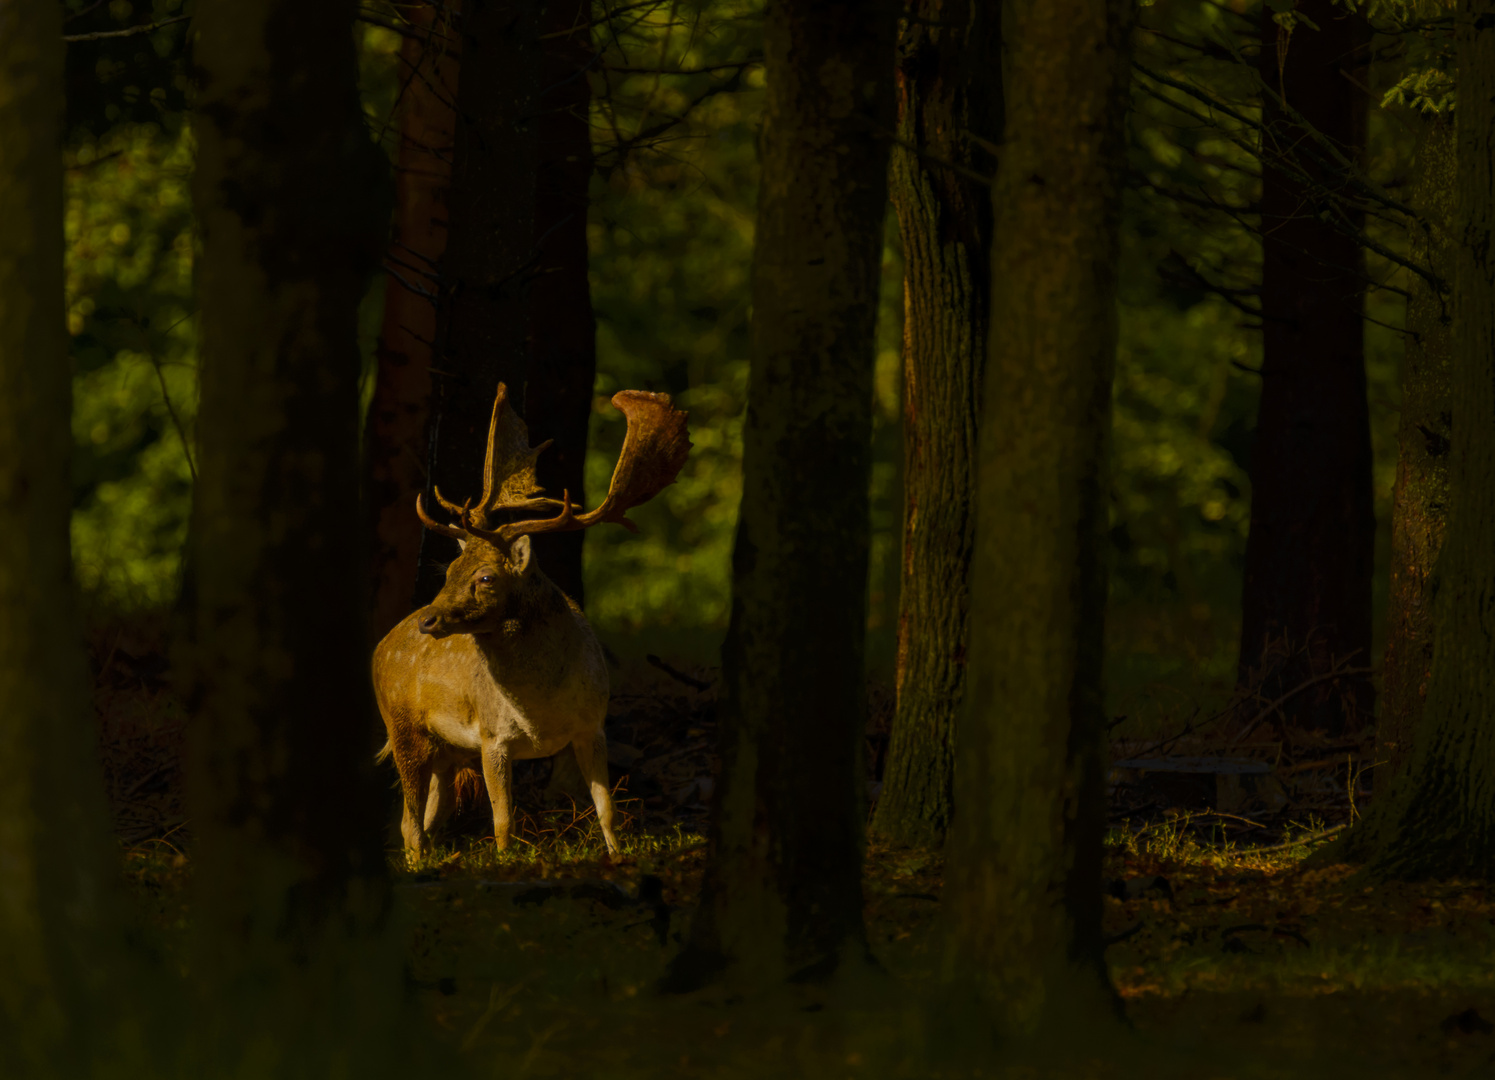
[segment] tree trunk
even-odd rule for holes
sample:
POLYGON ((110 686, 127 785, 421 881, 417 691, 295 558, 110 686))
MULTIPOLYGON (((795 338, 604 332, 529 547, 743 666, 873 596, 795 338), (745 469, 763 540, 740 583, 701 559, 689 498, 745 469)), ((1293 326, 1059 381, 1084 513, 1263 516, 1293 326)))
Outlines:
POLYGON ((1006 124, 993 198, 992 295, 989 359, 983 398, 967 688, 957 731, 956 806, 948 852, 943 912, 947 933, 944 978, 1008 1033, 1020 1033, 1114 1009, 1101 928, 1101 860, 1105 815, 1105 722, 1101 680, 1108 516, 1107 459, 1115 350, 1119 196, 1124 160, 1123 122, 1128 81, 1129 0, 1009 0, 1006 12, 1006 124))
MULTIPOLYGON (((590 38, 590 0, 550 0, 540 25, 544 47, 540 79, 537 187, 535 201, 535 244, 539 260, 530 296, 530 358, 525 400, 526 418, 533 441, 555 440, 536 465, 539 483, 551 494, 570 491, 573 501, 583 506, 586 450, 596 368, 595 325, 588 274, 588 189, 593 169, 590 130, 590 86, 586 73, 594 55, 590 38)), ((564 592, 580 603, 583 599, 582 558, 585 530, 535 537, 534 552, 539 566, 564 592)))
POLYGON ((1320 857, 1368 861, 1373 875, 1404 880, 1463 877, 1489 880, 1495 873, 1495 743, 1489 720, 1495 712, 1495 637, 1489 628, 1495 606, 1495 194, 1495 35, 1483 30, 1495 20, 1495 1, 1462 0, 1458 8, 1457 221, 1451 232, 1455 245, 1454 341, 1451 368, 1452 444, 1449 467, 1450 514, 1436 570, 1433 632, 1436 642, 1425 707, 1408 759, 1385 799, 1378 798, 1347 839, 1320 857))
POLYGON ((873 831, 896 844, 934 847, 942 843, 951 817, 954 759, 954 720, 964 686, 968 614, 968 578, 974 530, 974 477, 981 377, 984 370, 990 287, 991 202, 989 188, 941 162, 979 173, 991 173, 991 159, 965 133, 1000 143, 1002 118, 999 9, 985 0, 915 0, 899 43, 897 81, 900 144, 892 149, 891 196, 899 218, 905 258, 903 544, 896 678, 897 705, 873 831))
POLYGON ((109 961, 106 935, 114 892, 107 819, 72 577, 70 544, 71 376, 64 308, 62 127, 63 97, 62 7, 47 2, 0 4, 0 223, 0 973, 0 1076, 65 1078, 92 1074, 106 1047, 110 1016, 117 1004, 99 983, 109 961))
POLYGON ((862 753, 873 349, 886 192, 887 132, 892 126, 894 6, 831 0, 771 0, 764 19, 767 92, 761 140, 762 167, 752 279, 754 350, 743 439, 743 494, 733 562, 734 604, 723 655, 722 764, 709 836, 709 865, 687 946, 673 964, 665 986, 682 991, 719 977, 761 986, 789 976, 817 981, 866 955, 861 882, 865 780, 862 753))
POLYGON ((454 138, 457 65, 455 27, 450 10, 425 1, 404 10, 413 34, 403 39, 402 76, 406 81, 401 106, 394 238, 387 257, 392 271, 386 288, 374 391, 365 426, 366 504, 373 544, 370 563, 372 591, 370 639, 377 642, 412 609, 422 529, 414 510, 415 495, 424 489, 429 442, 432 349, 436 334, 436 272, 447 242, 447 200, 454 138))
MULTIPOLYGON (((1273 699, 1339 662, 1362 668, 1370 663, 1374 528, 1369 421, 1363 349, 1363 268, 1359 243, 1327 223, 1327 215, 1339 214, 1358 227, 1358 216, 1329 207, 1317 188, 1341 190, 1347 182, 1271 93, 1263 93, 1262 272, 1263 351, 1262 390, 1250 467, 1252 490, 1250 530, 1245 553, 1240 680, 1273 699), (1288 153, 1315 184, 1306 187, 1278 164, 1288 153)), ((1299 25, 1289 39, 1272 19, 1275 5, 1263 5, 1262 80, 1348 158, 1357 162, 1363 155, 1366 96, 1345 73, 1364 62, 1369 33, 1364 18, 1329 0, 1303 0, 1296 6, 1320 28, 1299 25)), ((1373 715, 1373 690, 1368 674, 1322 683, 1293 697, 1283 708, 1294 725, 1335 734, 1363 726, 1373 715)))
MULTIPOLYGON (((1420 277, 1410 276, 1406 317, 1407 337, 1403 364, 1399 462, 1393 505, 1389 628, 1384 666, 1375 787, 1383 792, 1408 758, 1426 697, 1434 647, 1432 575, 1444 534, 1448 505, 1448 454, 1451 443, 1452 406, 1450 376, 1453 330, 1449 293, 1435 289, 1420 277)), ((1452 285, 1451 226, 1456 178, 1454 127, 1452 115, 1426 117, 1417 159, 1419 174, 1412 198, 1424 222, 1412 232, 1411 257, 1452 285)))
POLYGON ((400 982, 398 960, 383 927, 390 899, 383 845, 381 782, 374 776, 365 628, 367 576, 359 512, 357 308, 385 242, 389 211, 383 154, 367 139, 358 98, 350 0, 308 6, 295 0, 216 0, 200 5, 195 22, 200 89, 194 129, 199 144, 193 197, 202 243, 199 284, 202 347, 199 472, 192 528, 191 634, 183 663, 190 728, 187 775, 194 841, 194 975, 203 989, 193 1034, 198 1052, 262 1075, 309 1077, 390 1072, 400 982))
MULTIPOLYGON (((462 37, 453 168, 448 197, 448 239, 442 266, 429 461, 430 482, 456 503, 480 495, 483 459, 496 384, 507 383, 511 405, 523 416, 529 350, 527 296, 536 268, 534 237, 540 66, 539 0, 466 0, 461 15, 462 37)), ((422 540, 415 603, 429 603, 444 582, 445 565, 457 551, 452 541, 426 530, 422 540)))

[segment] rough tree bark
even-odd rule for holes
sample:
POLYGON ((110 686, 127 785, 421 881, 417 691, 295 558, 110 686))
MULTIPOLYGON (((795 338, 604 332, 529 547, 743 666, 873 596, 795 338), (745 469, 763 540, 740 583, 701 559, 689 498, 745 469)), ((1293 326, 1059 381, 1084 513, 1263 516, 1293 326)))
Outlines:
POLYGON ((1495 1, 1461 0, 1457 16, 1458 89, 1456 169, 1454 340, 1451 368, 1452 440, 1449 468, 1450 514, 1435 574, 1433 631, 1436 642, 1423 717, 1415 732, 1411 754, 1385 798, 1377 798, 1355 830, 1319 858, 1368 862, 1372 875, 1403 880, 1462 877, 1489 880, 1495 870, 1495 734, 1489 722, 1495 706, 1495 488, 1495 32, 1495 1))
POLYGON ((207 0, 198 7, 195 209, 202 242, 199 287, 202 346, 199 475, 191 529, 190 636, 182 662, 189 715, 188 795, 194 833, 194 978, 201 987, 201 1011, 190 1028, 202 1070, 217 1072, 227 1060, 259 1075, 294 1077, 391 1073, 408 1038, 393 1039, 400 986, 398 959, 383 929, 390 898, 383 847, 382 788, 368 751, 372 707, 365 646, 366 570, 359 513, 357 308, 385 242, 389 211, 386 162, 365 131, 357 93, 352 0, 207 0))
MULTIPOLYGON (((1376 790, 1384 792, 1409 755, 1426 697, 1434 647, 1432 576, 1444 534, 1448 509, 1448 454, 1451 444, 1452 407, 1450 377, 1453 328, 1450 291, 1435 289, 1422 278, 1410 276, 1406 316, 1407 337, 1403 365, 1398 470, 1393 505, 1389 624, 1377 734, 1376 790)), ((1447 114, 1425 118, 1417 156, 1418 175, 1412 198, 1424 222, 1412 231, 1411 256, 1452 286, 1451 223, 1453 219, 1456 176, 1453 117, 1447 114)))
POLYGON ((69 532, 71 504, 71 380, 64 306, 62 129, 63 85, 62 6, 57 4, 0 2, 0 222, 0 973, 0 1075, 19 1077, 93 1076, 97 1059, 105 1050, 115 1005, 100 982, 109 962, 108 930, 116 869, 110 864, 110 837, 73 584, 69 532))
POLYGON ((415 495, 425 489, 434 341, 436 337, 435 272, 445 250, 447 233, 447 189, 450 185, 457 73, 456 32, 451 6, 425 2, 402 9, 413 33, 403 42, 401 79, 406 80, 401 106, 394 235, 387 258, 398 275, 388 276, 377 359, 376 383, 365 424, 365 498, 371 538, 370 567, 371 588, 370 641, 378 641, 412 609, 422 530, 413 508, 415 495))
POLYGON ((994 161, 966 132, 993 144, 1001 140, 1000 11, 986 0, 917 0, 909 7, 897 54, 898 143, 892 149, 890 189, 902 233, 905 264, 904 381, 904 512, 896 684, 897 705, 874 825, 875 834, 900 845, 931 846, 942 844, 951 817, 954 761, 954 721, 964 685, 968 614, 968 577, 974 531, 974 470, 990 293, 991 201, 989 187, 941 163, 989 175, 994 161))
MULTIPOLYGON (((540 0, 465 0, 461 16, 461 54, 453 167, 448 196, 448 240, 441 266, 429 458, 429 481, 457 502, 480 492, 482 464, 495 387, 501 381, 508 385, 510 402, 523 416, 529 359, 527 294, 536 266, 534 237, 541 43, 539 39, 540 0)), ((416 604, 429 603, 443 584, 445 565, 457 551, 453 541, 426 530, 422 540, 416 588, 416 604)))
MULTIPOLYGON (((588 273, 588 189, 593 169, 590 130, 590 84, 585 74, 594 57, 590 36, 591 0, 549 0, 541 22, 543 53, 541 62, 535 214, 535 245, 539 259, 530 293, 530 353, 524 412, 533 441, 555 440, 538 462, 537 479, 554 496, 567 489, 576 503, 584 504, 585 461, 596 368, 595 325, 588 273)), ((583 602, 582 558, 584 530, 536 537, 534 549, 539 567, 571 598, 583 602)))
POLYGON ((1107 547, 1107 457, 1115 350, 1119 196, 1123 164, 1131 0, 1008 0, 1005 15, 1006 124, 993 198, 991 334, 982 413, 967 688, 957 730, 956 795, 942 912, 946 928, 945 980, 994 1020, 998 1031, 1020 1034, 1114 1009, 1101 928, 1101 853, 1105 819, 1105 725, 1101 678, 1107 547))
MULTIPOLYGON (((1358 241, 1338 231, 1317 211, 1326 200, 1275 163, 1289 152, 1319 188, 1340 189, 1347 183, 1279 102, 1276 94, 1352 161, 1363 157, 1366 97, 1350 76, 1363 61, 1369 32, 1364 18, 1329 0, 1301 0, 1296 7, 1320 28, 1299 25, 1289 38, 1273 20, 1276 6, 1264 4, 1260 74, 1270 92, 1263 92, 1262 277, 1263 347, 1262 390, 1251 460, 1251 521, 1245 556, 1240 680, 1274 698, 1340 661, 1362 668, 1370 662, 1374 530, 1370 434, 1363 349, 1363 273, 1358 241)), ((1367 724, 1373 714, 1373 690, 1368 674, 1322 683, 1290 699, 1283 711, 1298 726, 1335 733, 1367 724)))
POLYGON ((887 139, 892 119, 894 8, 887 0, 770 0, 765 17, 766 98, 761 141, 762 168, 752 280, 754 349, 744 433, 743 494, 733 562, 734 605, 723 655, 722 766, 710 829, 708 869, 686 947, 671 967, 665 987, 684 991, 718 978, 763 986, 791 976, 818 981, 866 955, 861 879, 865 782, 861 750, 865 707, 864 663, 873 347, 886 190, 887 139))

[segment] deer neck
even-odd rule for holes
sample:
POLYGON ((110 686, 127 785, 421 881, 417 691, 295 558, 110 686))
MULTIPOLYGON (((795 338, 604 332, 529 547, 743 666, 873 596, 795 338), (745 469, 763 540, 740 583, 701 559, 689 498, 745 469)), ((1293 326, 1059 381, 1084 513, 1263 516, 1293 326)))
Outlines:
POLYGON ((480 650, 496 676, 513 672, 515 662, 542 653, 552 652, 562 645, 560 641, 573 618, 564 597, 558 588, 536 568, 524 578, 522 586, 511 593, 501 613, 501 620, 496 630, 473 636, 480 650))

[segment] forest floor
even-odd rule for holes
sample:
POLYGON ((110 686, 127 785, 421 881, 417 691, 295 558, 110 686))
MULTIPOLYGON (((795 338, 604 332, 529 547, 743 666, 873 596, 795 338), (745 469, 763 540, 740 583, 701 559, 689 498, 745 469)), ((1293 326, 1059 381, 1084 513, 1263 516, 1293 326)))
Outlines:
MULTIPOLYGON (((666 999, 653 988, 686 929, 703 870, 705 825, 714 768, 714 672, 656 661, 623 665, 608 722, 623 826, 624 856, 605 861, 590 811, 574 808, 546 762, 526 765, 515 778, 524 823, 519 843, 499 854, 483 836, 480 797, 456 824, 452 841, 417 868, 404 867, 391 831, 391 855, 413 994, 441 1037, 481 1075, 583 1077, 1097 1077, 1224 1078, 1495 1076, 1495 899, 1481 883, 1371 884, 1343 866, 1304 868, 1303 855, 1355 814, 1368 747, 1260 734, 1225 744, 1183 729, 1163 741, 1131 740, 1112 747, 1115 758, 1216 752, 1271 760, 1281 783, 1220 814, 1188 775, 1117 774, 1106 854, 1108 963, 1130 1027, 1076 1025, 1028 1054, 996 1055, 979 1027, 950 1025, 956 1009, 938 999, 938 911, 944 865, 939 855, 869 846, 864 883, 869 940, 878 963, 829 988, 799 987, 760 1002, 705 994, 666 999)), ((178 769, 182 719, 166 685, 164 658, 147 643, 120 634, 95 652, 96 694, 110 788, 132 896, 165 949, 183 960, 192 862, 178 769)), ((868 755, 872 793, 891 698, 873 687, 868 755)))

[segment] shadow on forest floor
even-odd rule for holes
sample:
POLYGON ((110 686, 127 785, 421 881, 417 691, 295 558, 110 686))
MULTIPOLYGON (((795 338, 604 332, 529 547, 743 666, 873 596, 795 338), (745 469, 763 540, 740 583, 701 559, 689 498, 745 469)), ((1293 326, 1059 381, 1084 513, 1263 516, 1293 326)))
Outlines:
MULTIPOLYGON (((1111 1037, 1076 1026, 1026 1061, 998 1057, 977 1024, 952 1030, 934 1001, 936 918, 944 868, 940 856, 869 846, 865 883, 869 940, 883 972, 865 971, 835 990, 796 988, 765 1002, 659 997, 652 988, 686 928, 705 859, 702 839, 714 765, 714 672, 655 660, 620 671, 608 725, 625 824, 623 858, 604 862, 590 810, 578 810, 551 783, 549 764, 533 763, 517 779, 518 804, 527 811, 520 843, 499 854, 483 836, 482 812, 470 813, 453 841, 413 870, 391 849, 412 998, 480 1076, 645 1077, 1173 1077, 1209 1080, 1312 1076, 1495 1076, 1495 902, 1481 884, 1369 885, 1343 866, 1304 870, 1300 860, 1329 825, 1349 821, 1357 767, 1336 749, 1280 741, 1274 752, 1279 773, 1307 763, 1284 782, 1290 801, 1269 813, 1171 805, 1163 788, 1117 782, 1106 854, 1108 961, 1133 1030, 1111 1037)), ((183 717, 171 700, 161 653, 137 634, 117 633, 96 648, 94 669, 109 781, 134 909, 169 955, 185 966, 186 889, 192 866, 177 765, 183 717)), ((869 745, 871 791, 890 707, 887 693, 873 688, 869 745)))
MULTIPOLYGON (((1201 844, 1165 845, 1119 837, 1108 847, 1106 921, 1111 971, 1134 1031, 1086 1047, 1092 1032, 1065 1033, 1063 1065, 1050 1058, 1003 1064, 975 1031, 939 1031, 937 1012, 917 1005, 934 993, 936 917, 943 867, 937 856, 871 847, 865 880, 869 937, 885 973, 865 971, 837 990, 795 988, 769 1002, 729 1001, 708 995, 662 999, 652 987, 686 927, 705 856, 695 836, 629 836, 624 857, 607 863, 595 836, 509 856, 477 840, 444 851, 418 870, 396 870, 412 997, 443 1038, 473 1064, 474 1075, 596 1077, 898 1076, 919 1077, 1194 1077, 1211 1080, 1312 1076, 1485 1076, 1495 1071, 1495 969, 1490 964, 1495 905, 1482 885, 1365 886, 1345 866, 1303 870, 1297 851, 1253 859, 1201 844)), ((128 853, 129 877, 174 953, 180 945, 190 860, 149 844, 128 853)))

